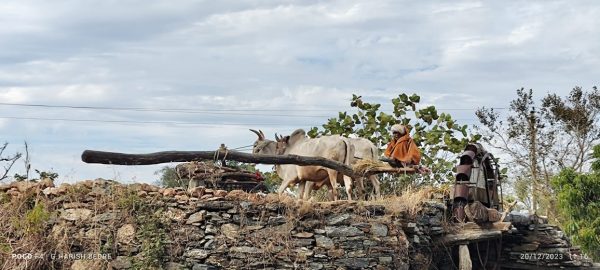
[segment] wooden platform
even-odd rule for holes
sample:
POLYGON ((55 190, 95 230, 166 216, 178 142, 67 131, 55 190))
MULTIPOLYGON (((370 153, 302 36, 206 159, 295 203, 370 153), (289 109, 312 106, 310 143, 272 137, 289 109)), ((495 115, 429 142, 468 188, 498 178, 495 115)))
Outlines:
POLYGON ((473 222, 466 222, 458 225, 458 230, 454 233, 448 234, 443 237, 439 240, 440 244, 448 246, 460 245, 464 245, 481 241, 500 238, 503 232, 505 232, 509 230, 511 223, 509 222, 499 222, 491 223, 477 224, 473 222))

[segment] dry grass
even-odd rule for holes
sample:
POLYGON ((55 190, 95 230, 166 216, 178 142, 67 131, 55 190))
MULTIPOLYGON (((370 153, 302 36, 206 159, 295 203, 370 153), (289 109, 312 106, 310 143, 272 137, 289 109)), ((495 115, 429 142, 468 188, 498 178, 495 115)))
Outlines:
POLYGON ((385 206, 387 212, 392 215, 404 212, 408 213, 409 217, 414 218, 422 208, 424 202, 434 200, 439 196, 449 192, 446 188, 427 187, 415 189, 416 188, 409 187, 399 196, 389 196, 381 199, 361 202, 367 205, 381 205, 385 206))
POLYGON ((381 167, 386 166, 386 163, 381 162, 372 160, 359 160, 352 166, 354 171, 358 173, 359 174, 364 174, 370 170, 381 167))

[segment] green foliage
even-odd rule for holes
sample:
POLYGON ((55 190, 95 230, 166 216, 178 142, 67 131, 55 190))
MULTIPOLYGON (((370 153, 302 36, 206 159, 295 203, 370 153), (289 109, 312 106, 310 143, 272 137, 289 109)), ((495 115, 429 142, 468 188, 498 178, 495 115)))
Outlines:
POLYGON ((46 224, 50 217, 50 213, 46 209, 44 203, 40 202, 36 202, 35 206, 25 214, 26 233, 37 233, 41 232, 45 228, 46 224))
MULTIPOLYGON (((570 168, 562 170, 559 175, 552 179, 552 187, 556 190, 557 194, 558 207, 560 218, 566 233, 572 237, 575 243, 581 246, 586 253, 596 260, 600 259, 600 170, 596 167, 590 172, 586 174, 579 173, 570 168)), ((600 159, 600 145, 596 145, 594 150, 595 165, 600 159)))
POLYGON ((282 182, 282 179, 278 176, 276 172, 272 171, 274 172, 266 172, 262 173, 264 180, 263 184, 265 185, 270 192, 275 192, 279 186, 282 182))
POLYGON ((164 166, 164 167, 155 172, 154 175, 158 175, 160 176, 157 181, 157 185, 166 188, 171 188, 180 187, 187 188, 190 179, 181 179, 177 174, 175 167, 164 166))
MULTIPOLYGON (((339 134, 345 136, 352 134, 371 140, 378 148, 383 148, 391 138, 390 129, 392 125, 399 123, 407 126, 411 129, 412 137, 422 153, 422 165, 430 167, 433 173, 417 180, 414 176, 403 182, 412 183, 419 181, 425 184, 445 182, 452 179, 456 155, 462 151, 468 142, 474 142, 480 139, 481 135, 468 133, 467 125, 459 125, 450 114, 438 112, 434 106, 430 106, 416 110, 421 97, 415 94, 409 96, 403 93, 391 100, 393 107, 393 111, 389 113, 380 111, 381 104, 364 102, 361 96, 353 95, 350 106, 358 110, 354 115, 346 112, 340 112, 337 118, 330 118, 326 124, 322 125, 322 130, 315 126, 308 132, 308 136, 315 137, 321 135, 339 134)), ((396 183, 388 183, 391 189, 395 189, 396 183)), ((398 180, 391 177, 390 181, 398 180)), ((382 184, 387 185, 385 179, 382 184)))
POLYGON ((140 256, 136 256, 134 259, 133 265, 135 269, 161 269, 166 255, 166 243, 167 235, 165 229, 165 224, 160 220, 156 214, 149 213, 136 217, 136 221, 139 226, 135 237, 140 240, 140 256))

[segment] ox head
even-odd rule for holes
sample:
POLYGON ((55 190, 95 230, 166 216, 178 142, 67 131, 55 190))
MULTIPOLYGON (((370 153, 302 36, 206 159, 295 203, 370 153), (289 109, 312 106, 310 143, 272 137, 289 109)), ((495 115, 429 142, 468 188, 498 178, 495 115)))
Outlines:
POLYGON ((276 150, 277 154, 285 154, 288 148, 291 146, 296 144, 301 140, 306 137, 306 133, 303 129, 299 129, 294 131, 291 135, 285 136, 278 136, 276 133, 276 141, 277 139, 276 150))
POLYGON ((253 154, 276 154, 276 142, 266 139, 264 134, 261 130, 257 131, 252 129, 249 130, 254 133, 258 136, 258 137, 256 141, 254 142, 253 147, 253 154))
POLYGON ((285 153, 286 148, 287 148, 290 136, 283 136, 275 134, 276 142, 276 154, 281 155, 285 153))

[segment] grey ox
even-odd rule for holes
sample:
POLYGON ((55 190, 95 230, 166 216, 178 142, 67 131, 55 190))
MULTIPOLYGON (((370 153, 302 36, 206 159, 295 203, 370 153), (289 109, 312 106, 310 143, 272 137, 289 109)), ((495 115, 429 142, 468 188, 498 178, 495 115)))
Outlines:
MULTIPOLYGON (((275 141, 267 140, 262 131, 250 130, 259 136, 253 145, 253 154, 292 154, 301 156, 324 157, 348 165, 352 164, 354 155, 353 147, 347 142, 345 138, 336 135, 317 138, 308 138, 304 130, 298 129, 289 136, 279 138, 275 141)), ((348 199, 351 200, 352 179, 332 169, 320 166, 277 165, 275 165, 276 172, 283 181, 278 190, 279 195, 290 185, 299 184, 299 197, 302 199, 309 199, 304 197, 305 182, 309 181, 327 185, 334 200, 338 200, 336 186, 337 182, 343 180, 348 199)))

